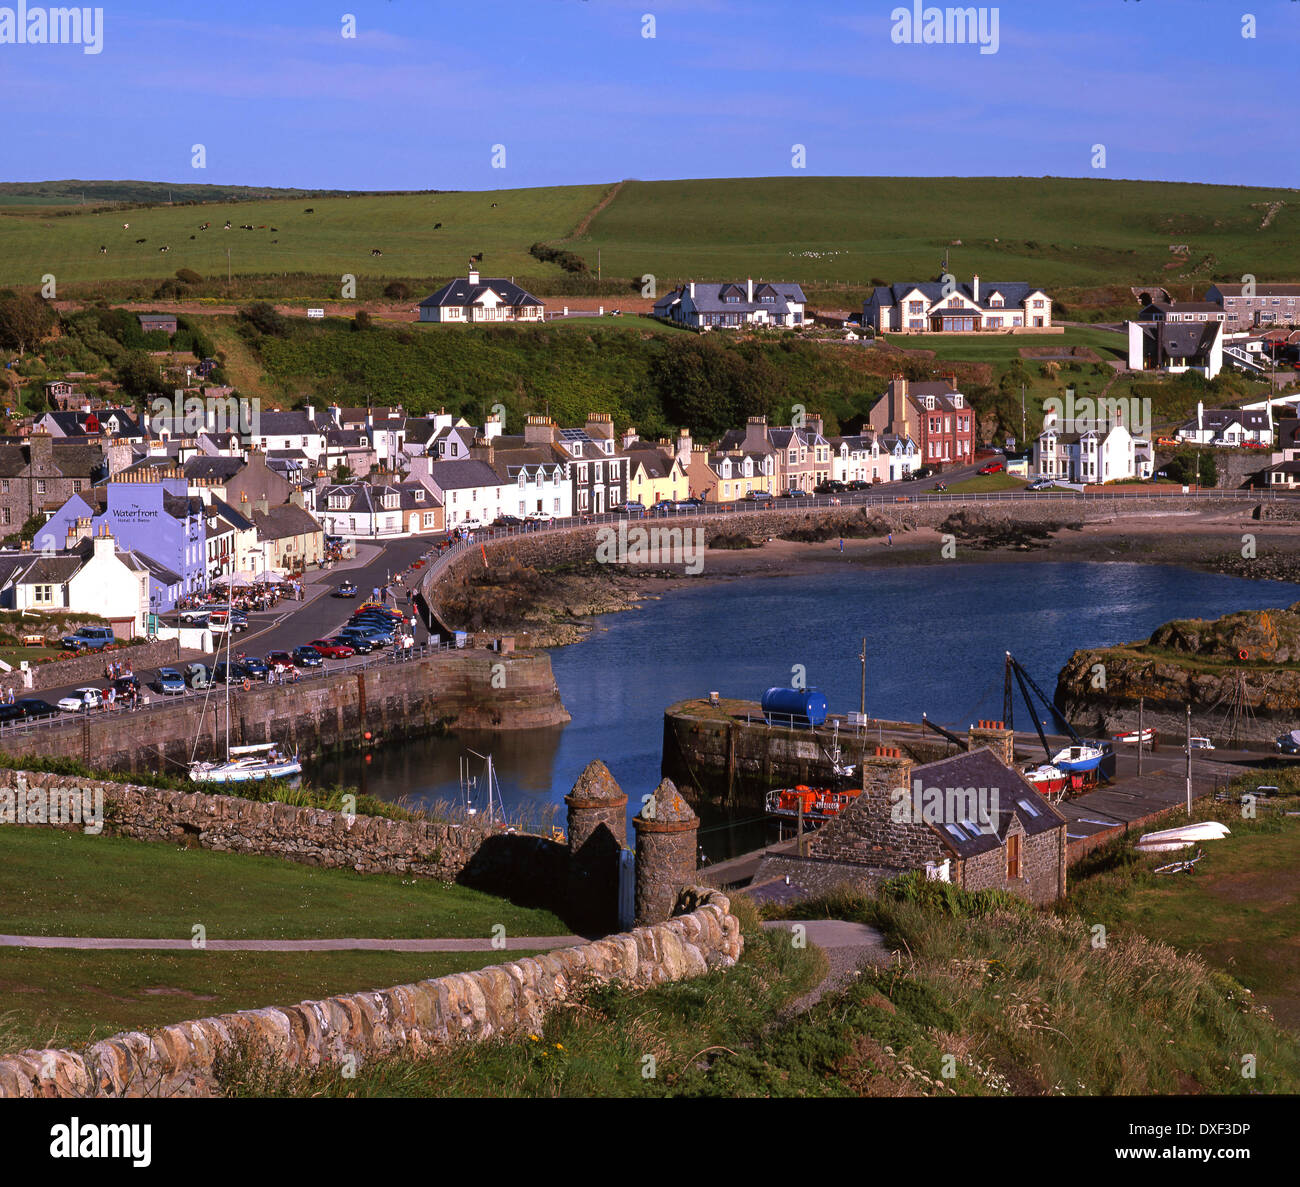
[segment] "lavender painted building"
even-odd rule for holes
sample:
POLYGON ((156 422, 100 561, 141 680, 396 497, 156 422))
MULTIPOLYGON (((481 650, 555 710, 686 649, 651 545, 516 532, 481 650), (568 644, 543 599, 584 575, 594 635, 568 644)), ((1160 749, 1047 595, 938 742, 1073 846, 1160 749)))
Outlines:
POLYGON ((91 532, 106 524, 121 547, 134 551, 153 562, 150 575, 151 610, 159 613, 173 608, 177 599, 206 588, 204 519, 202 500, 187 495, 184 477, 151 482, 111 482, 106 485, 106 508, 99 512, 80 496, 72 496, 35 536, 35 547, 64 548, 69 535, 80 535, 78 520, 88 520, 91 532))

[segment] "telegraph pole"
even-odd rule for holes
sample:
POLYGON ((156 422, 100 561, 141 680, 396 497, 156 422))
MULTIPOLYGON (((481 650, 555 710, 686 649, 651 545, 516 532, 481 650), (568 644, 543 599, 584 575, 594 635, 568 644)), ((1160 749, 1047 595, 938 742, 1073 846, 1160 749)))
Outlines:
POLYGON ((1190 701, 1186 709, 1186 792, 1188 817, 1192 815, 1192 779, 1191 712, 1190 701))
POLYGON ((1140 778, 1142 774, 1142 767, 1144 740, 1144 733, 1143 729, 1144 721, 1144 697, 1140 697, 1139 702, 1138 729, 1138 743, 1137 774, 1140 778))
POLYGON ((862 723, 865 727, 865 699, 867 638, 863 636, 862 643, 862 650, 859 656, 861 663, 861 695, 860 710, 862 719, 862 723))

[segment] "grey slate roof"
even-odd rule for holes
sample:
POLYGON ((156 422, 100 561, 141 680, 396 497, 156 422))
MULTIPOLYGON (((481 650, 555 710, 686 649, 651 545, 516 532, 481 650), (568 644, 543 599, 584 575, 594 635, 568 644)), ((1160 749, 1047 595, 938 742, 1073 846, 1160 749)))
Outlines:
POLYGON ((469 306, 478 301, 489 291, 495 293, 502 303, 511 307, 540 306, 542 302, 512 281, 502 278, 480 278, 479 283, 471 285, 467 277, 457 277, 419 303, 421 307, 469 306))
POLYGON ((430 480, 441 490, 496 486, 502 485, 502 479, 493 468, 484 461, 477 459, 437 461, 430 464, 430 480))
MULTIPOLYGON (((913 290, 920 292, 932 305, 955 294, 974 301, 972 283, 957 283, 953 289, 946 290, 943 282, 937 281, 900 283, 876 288, 867 305, 884 306, 897 306, 913 290)), ((999 307, 989 305, 988 300, 995 293, 1002 297, 1005 308, 1019 308, 1030 294, 1041 290, 1036 286, 1023 282, 987 282, 980 280, 980 299, 976 304, 982 309, 995 310, 999 307)))
MULTIPOLYGON (((1004 765, 990 749, 981 748, 915 767, 912 775, 926 788, 974 788, 998 791, 996 821, 987 821, 993 831, 982 831, 973 837, 963 828, 964 839, 957 836, 943 824, 933 823, 929 826, 957 856, 965 858, 1002 847, 1014 817, 1018 817, 1025 833, 1030 836, 1065 827, 1065 818, 1016 771, 1004 765)), ((974 821, 978 825, 987 825, 982 821, 974 821)))

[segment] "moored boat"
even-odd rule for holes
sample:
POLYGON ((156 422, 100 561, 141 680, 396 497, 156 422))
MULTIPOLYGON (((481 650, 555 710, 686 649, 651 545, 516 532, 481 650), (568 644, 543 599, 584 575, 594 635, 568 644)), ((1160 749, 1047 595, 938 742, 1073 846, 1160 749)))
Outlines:
POLYGON ((792 788, 776 789, 768 792, 766 798, 766 811, 769 816, 793 819, 799 818, 801 806, 805 820, 824 821, 840 814, 862 793, 860 788, 836 789, 798 785, 792 788))
MULTIPOLYGON (((1137 729, 1113 735, 1114 741, 1130 744, 1136 744, 1139 738, 1137 729)), ((1144 744, 1153 744, 1156 740, 1156 732, 1152 727, 1148 727, 1142 731, 1141 739, 1144 744)))
POLYGON ((1065 790, 1071 785, 1071 775, 1059 767, 1051 764, 1043 764, 1025 768, 1022 772, 1023 778, 1040 794, 1055 794, 1065 790))
POLYGON ((229 756, 225 761, 213 762, 203 761, 191 763, 190 779, 197 782, 234 783, 272 779, 290 778, 301 775, 302 768, 297 756, 282 756, 274 743, 230 747, 229 756))
POLYGON ((1051 764, 1064 772, 1075 773, 1097 770, 1104 756, 1104 751, 1098 746, 1086 744, 1078 744, 1064 748, 1051 758, 1051 764))

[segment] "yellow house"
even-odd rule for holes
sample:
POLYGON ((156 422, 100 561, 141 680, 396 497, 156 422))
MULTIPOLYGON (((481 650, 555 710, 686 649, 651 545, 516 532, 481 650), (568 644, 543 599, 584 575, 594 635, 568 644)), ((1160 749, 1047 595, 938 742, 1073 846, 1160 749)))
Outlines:
POLYGON ((724 453, 711 454, 703 446, 692 450, 690 467, 688 474, 692 491, 709 502, 729 502, 741 499, 752 493, 770 496, 777 493, 776 462, 773 454, 740 450, 731 450, 724 453))
POLYGON ((687 471, 677 456, 668 457, 654 448, 628 449, 625 454, 630 458, 630 474, 628 482, 628 501, 641 503, 648 507, 662 500, 684 500, 690 493, 687 471))

